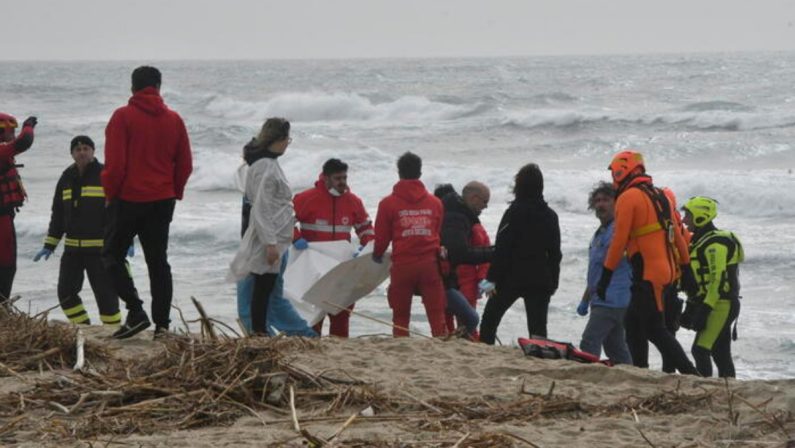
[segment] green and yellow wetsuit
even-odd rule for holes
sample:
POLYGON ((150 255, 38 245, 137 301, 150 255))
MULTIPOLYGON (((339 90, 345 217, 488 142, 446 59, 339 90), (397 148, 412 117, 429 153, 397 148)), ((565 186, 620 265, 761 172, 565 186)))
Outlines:
POLYGON ((732 232, 717 229, 711 223, 695 233, 690 249, 690 266, 693 272, 698 290, 688 303, 692 310, 692 328, 698 332, 692 350, 697 368, 702 376, 711 376, 712 370, 710 355, 714 359, 721 377, 734 377, 735 373, 730 350, 731 337, 730 326, 740 312, 739 294, 740 290, 738 267, 744 260, 744 250, 739 240, 732 232))

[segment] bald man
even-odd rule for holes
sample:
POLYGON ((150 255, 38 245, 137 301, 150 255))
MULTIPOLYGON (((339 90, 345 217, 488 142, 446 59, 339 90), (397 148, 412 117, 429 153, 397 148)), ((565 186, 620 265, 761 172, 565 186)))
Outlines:
POLYGON ((473 228, 480 223, 478 216, 488 205, 490 197, 490 189, 484 184, 477 181, 471 181, 465 185, 460 196, 453 191, 442 198, 445 211, 441 233, 441 245, 447 249, 447 261, 449 265, 444 270, 444 279, 448 302, 447 307, 448 312, 456 316, 458 322, 466 327, 469 335, 474 337, 479 320, 476 310, 469 302, 460 291, 457 272, 457 267, 461 265, 479 265, 490 261, 494 250, 493 246, 477 247, 472 245, 472 238, 473 228))

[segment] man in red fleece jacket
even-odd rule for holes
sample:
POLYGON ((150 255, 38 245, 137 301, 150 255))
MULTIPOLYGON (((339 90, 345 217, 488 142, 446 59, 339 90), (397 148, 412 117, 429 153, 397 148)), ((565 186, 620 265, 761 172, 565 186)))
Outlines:
POLYGON ((375 262, 380 262, 391 241, 392 245, 392 265, 390 273, 391 282, 388 291, 388 302, 393 311, 393 333, 395 337, 408 336, 407 330, 410 320, 412 295, 417 289, 422 297, 433 336, 442 336, 446 334, 445 312, 446 302, 445 293, 439 266, 440 234, 444 210, 440 200, 428 192, 420 179, 422 162, 420 157, 407 151, 399 159, 397 164, 400 180, 393 186, 393 192, 379 203, 375 226, 375 245, 372 257, 375 262))
POLYGON ((113 280, 119 296, 126 304, 128 312, 124 325, 112 336, 119 339, 128 338, 150 326, 150 322, 123 260, 136 234, 144 250, 150 280, 152 299, 152 316, 156 325, 155 338, 166 333, 170 322, 170 312, 173 290, 171 271, 167 258, 169 228, 177 199, 182 199, 185 186, 192 170, 192 160, 190 144, 185 125, 180 116, 165 105, 160 95, 161 73, 155 67, 143 66, 135 69, 132 74, 132 95, 127 105, 115 110, 106 128, 105 165, 101 178, 109 214, 103 251, 103 261, 113 280))

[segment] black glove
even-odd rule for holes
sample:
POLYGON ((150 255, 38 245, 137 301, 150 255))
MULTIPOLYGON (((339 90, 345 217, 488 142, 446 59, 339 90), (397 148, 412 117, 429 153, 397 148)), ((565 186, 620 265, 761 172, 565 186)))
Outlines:
POLYGON ((695 297, 698 291, 698 287, 694 276, 691 267, 687 264, 683 264, 685 265, 680 265, 681 274, 680 285, 680 289, 686 293, 688 297, 695 297))
POLYGON ((691 302, 687 302, 685 309, 679 319, 679 323, 681 327, 692 330, 693 328, 693 316, 697 305, 696 305, 691 302))
POLYGON ((707 324, 708 317, 712 310, 710 306, 702 302, 696 306, 693 316, 692 322, 691 329, 697 332, 704 330, 707 324))
POLYGON ((606 292, 612 278, 613 271, 607 268, 603 268, 601 276, 597 284, 596 289, 596 294, 599 299, 604 301, 606 298, 606 292))
POLYGON ((29 116, 23 123, 23 128, 29 126, 34 129, 37 124, 37 118, 34 116, 29 116))

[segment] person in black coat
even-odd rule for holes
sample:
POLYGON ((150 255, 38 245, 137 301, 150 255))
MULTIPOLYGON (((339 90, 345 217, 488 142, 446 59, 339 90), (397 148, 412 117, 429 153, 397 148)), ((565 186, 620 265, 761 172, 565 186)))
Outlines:
MULTIPOLYGON (((471 245, 472 227, 480 222, 478 216, 488 205, 490 194, 488 187, 481 182, 473 181, 465 185, 460 196, 453 190, 443 195, 444 215, 441 233, 441 244, 445 248, 447 265, 443 270, 447 301, 447 312, 456 316, 460 325, 465 325, 471 337, 477 331, 478 319, 477 311, 472 307, 460 291, 456 272, 459 265, 474 265, 488 263, 491 259, 494 251, 494 247, 476 247, 471 245)), ((448 327, 452 323, 448 319, 448 327)), ((448 328, 449 332, 454 329, 448 328)))
POLYGON ((524 165, 515 176, 514 194, 515 198, 502 217, 496 238, 496 250, 486 279, 482 284, 482 289, 490 295, 483 314, 480 330, 480 341, 494 345, 497 328, 504 314, 519 297, 523 298, 527 315, 528 335, 547 337, 547 317, 549 300, 558 288, 561 258, 560 231, 557 214, 548 206, 543 197, 543 175, 537 164, 524 165))

